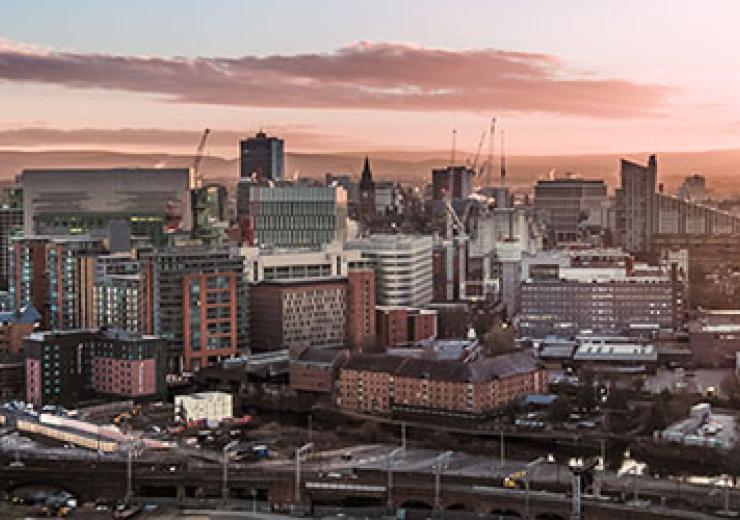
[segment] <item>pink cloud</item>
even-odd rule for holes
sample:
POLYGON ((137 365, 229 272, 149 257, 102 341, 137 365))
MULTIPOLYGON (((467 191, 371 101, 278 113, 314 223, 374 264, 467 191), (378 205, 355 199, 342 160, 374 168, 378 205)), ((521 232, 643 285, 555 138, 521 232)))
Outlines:
POLYGON ((572 71, 553 55, 487 49, 455 51, 420 47, 405 44, 359 42, 331 53, 258 56, 235 58, 170 58, 71 53, 6 44, 0 46, 0 80, 54 84, 75 88, 99 88, 158 94, 173 102, 256 107, 407 110, 414 111, 533 112, 603 118, 619 118, 658 114, 666 110, 671 89, 665 86, 635 83, 624 79, 599 78, 587 71, 572 71))

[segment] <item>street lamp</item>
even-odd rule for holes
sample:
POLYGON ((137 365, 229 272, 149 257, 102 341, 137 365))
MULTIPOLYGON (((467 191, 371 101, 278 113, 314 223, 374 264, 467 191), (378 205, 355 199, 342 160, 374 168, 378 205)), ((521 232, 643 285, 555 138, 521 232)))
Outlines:
MULTIPOLYGON (((732 485, 732 477, 729 475, 722 475, 711 482, 714 485, 720 485, 724 483, 724 503, 722 513, 725 516, 730 516, 730 512, 729 508, 730 502, 730 489, 732 485)), ((716 488, 710 492, 710 497, 720 491, 716 488)))
POLYGON ((229 452, 233 451, 238 445, 238 441, 235 440, 228 443, 222 449, 222 498, 225 504, 227 502, 229 497, 228 484, 228 470, 229 452))
POLYGON ((403 456, 405 452, 404 446, 393 450, 386 456, 387 480, 387 507, 389 514, 392 514, 394 508, 393 505, 393 466, 396 459, 403 456))
POLYGON ((296 505, 300 507, 301 501, 301 457, 313 448, 313 443, 308 443, 295 450, 295 485, 294 500, 296 505))
POLYGON ((139 449, 143 449, 144 443, 140 440, 136 439, 131 441, 128 445, 127 456, 127 470, 126 475, 127 477, 126 494, 125 502, 128 503, 132 500, 134 492, 133 491, 133 456, 139 449))
POLYGON ((530 470, 533 474, 536 468, 540 465, 545 462, 546 458, 540 457, 530 462, 526 465, 525 472, 525 520, 529 520, 530 498, 530 470))
POLYGON ((438 456, 434 461, 435 481, 434 509, 438 511, 441 509, 441 479, 443 471, 448 468, 450 459, 453 454, 453 451, 446 451, 438 456))

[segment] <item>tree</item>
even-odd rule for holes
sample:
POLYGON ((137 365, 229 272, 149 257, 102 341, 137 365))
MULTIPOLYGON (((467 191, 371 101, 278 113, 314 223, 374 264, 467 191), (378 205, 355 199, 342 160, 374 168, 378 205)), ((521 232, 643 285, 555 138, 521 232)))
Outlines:
POLYGON ((568 398, 563 394, 559 394, 557 398, 551 406, 548 412, 548 419, 553 423, 561 423, 567 420, 571 412, 571 404, 568 398))
POLYGON ((488 356, 492 357, 501 354, 513 351, 515 350, 515 337, 513 328, 500 319, 496 319, 490 329, 483 337, 483 343, 484 353, 488 356))
POLYGON ((577 396, 577 403, 580 409, 592 410, 596 406, 597 402, 595 380, 594 374, 590 369, 584 368, 579 373, 579 388, 577 396))
POLYGON ((740 378, 735 372, 727 376, 721 381, 720 386, 721 390, 729 399, 733 406, 740 406, 740 378))

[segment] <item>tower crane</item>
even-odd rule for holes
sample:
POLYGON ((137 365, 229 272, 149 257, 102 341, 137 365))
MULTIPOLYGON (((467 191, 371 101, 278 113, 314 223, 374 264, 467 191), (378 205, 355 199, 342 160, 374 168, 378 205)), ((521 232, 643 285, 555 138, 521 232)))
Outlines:
POLYGON ((479 159, 482 148, 487 132, 485 129, 481 135, 477 148, 477 149, 472 162, 471 168, 476 176, 480 176, 483 171, 483 165, 481 166, 480 173, 477 169, 479 159))
POLYGON ((192 166, 193 175, 195 187, 199 188, 202 187, 202 177, 200 173, 200 165, 202 161, 203 157, 203 152, 208 138, 210 134, 210 129, 206 128, 203 133, 199 143, 197 147, 192 166))

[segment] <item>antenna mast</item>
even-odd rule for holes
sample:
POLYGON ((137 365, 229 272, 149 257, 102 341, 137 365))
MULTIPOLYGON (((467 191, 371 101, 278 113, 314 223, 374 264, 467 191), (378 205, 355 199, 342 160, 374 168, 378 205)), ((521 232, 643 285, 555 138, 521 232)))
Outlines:
POLYGON ((489 187, 491 184, 491 173, 493 169, 493 161, 494 145, 495 135, 496 119, 494 116, 491 120, 490 127, 489 139, 488 148, 488 156, 486 174, 485 182, 489 187))
POLYGON ((501 148, 500 171, 500 176, 501 186, 505 188, 506 182, 506 167, 505 144, 505 132, 502 128, 501 133, 501 148))
POLYGON ((453 128, 452 133, 452 145, 451 149, 450 166, 454 167, 455 163, 456 143, 457 128, 453 128))

